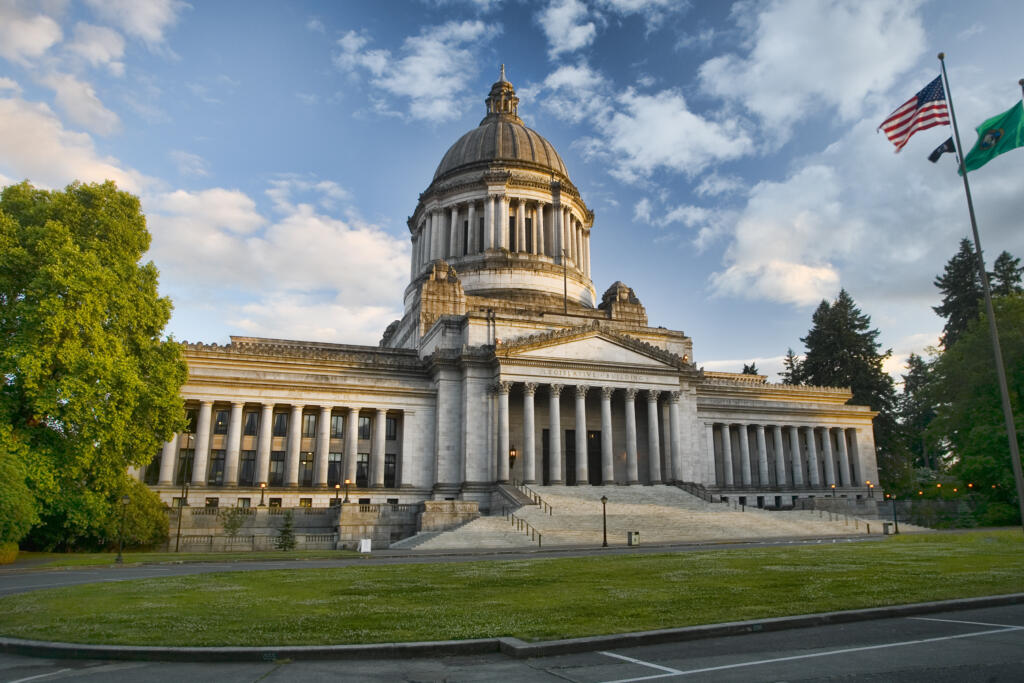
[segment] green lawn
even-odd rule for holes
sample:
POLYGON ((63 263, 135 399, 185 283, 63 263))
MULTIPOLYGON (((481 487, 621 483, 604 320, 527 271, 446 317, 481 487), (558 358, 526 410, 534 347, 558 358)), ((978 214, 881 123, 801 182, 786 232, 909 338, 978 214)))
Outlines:
MULTIPOLYGON (((308 551, 288 551, 199 553, 145 552, 126 551, 123 555, 125 564, 147 564, 175 562, 211 563, 274 560, 334 559, 359 555, 353 551, 323 550, 310 550, 308 551)), ((8 567, 22 565, 26 568, 50 568, 115 565, 116 552, 81 553, 31 552, 21 551, 18 556, 17 563, 8 567)))
POLYGON ((903 536, 872 542, 665 554, 312 569, 228 573, 99 584, 41 591, 0 599, 0 634, 27 638, 119 644, 204 645, 330 644, 514 636, 529 640, 581 636, 1024 591, 1024 539, 1019 530, 903 536))

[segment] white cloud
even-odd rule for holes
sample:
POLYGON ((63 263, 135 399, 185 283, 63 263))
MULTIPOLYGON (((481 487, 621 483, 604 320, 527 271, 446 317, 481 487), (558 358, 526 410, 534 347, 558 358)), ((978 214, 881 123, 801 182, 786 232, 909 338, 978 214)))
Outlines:
POLYGON ((124 54, 125 43, 123 37, 116 31, 107 27, 91 25, 83 22, 75 24, 73 40, 67 45, 67 50, 87 62, 93 67, 104 66, 115 76, 122 76, 124 72, 124 63, 120 61, 124 54))
POLYGON ((704 176, 695 191, 700 197, 718 196, 731 194, 740 191, 744 186, 743 180, 737 176, 728 175, 724 176, 714 172, 704 176))
POLYGON ((120 120, 117 114, 105 107, 90 84, 79 80, 74 76, 64 73, 54 73, 40 79, 44 84, 54 90, 56 104, 67 116, 71 122, 84 127, 91 131, 104 136, 112 134, 120 128, 120 120))
POLYGON ((221 188, 212 188, 207 190, 192 192, 181 190, 156 195, 149 200, 148 206, 151 211, 171 217, 170 221, 176 221, 181 233, 190 232, 192 224, 211 234, 222 232, 232 233, 236 235, 249 235, 266 223, 266 219, 257 211, 255 202, 245 194, 237 190, 228 190, 221 188))
POLYGON ((886 91, 909 65, 913 65, 925 48, 925 34, 918 11, 919 0, 832 0, 826 3, 807 0, 775 0, 762 5, 743 2, 734 5, 732 14, 745 37, 746 55, 728 54, 710 59, 700 67, 700 83, 706 92, 735 102, 757 115, 779 139, 786 139, 793 124, 824 105, 832 108, 841 119, 850 120, 860 116, 865 97, 886 91))
POLYGON ((591 158, 611 157, 615 164, 609 173, 626 182, 636 182, 648 177, 657 169, 665 169, 694 176, 714 162, 741 157, 753 151, 753 141, 735 120, 716 122, 689 111, 683 95, 675 90, 665 90, 651 95, 641 94, 628 89, 615 100, 616 111, 610 115, 600 117, 596 124, 602 136, 584 141, 584 153, 591 158))
POLYGON ((172 150, 168 153, 173 162, 174 161, 180 174, 190 176, 205 177, 209 175, 208 167, 206 161, 199 155, 181 150, 172 150))
POLYGON ((634 221, 651 222, 651 213, 652 209, 651 202, 648 198, 642 198, 634 207, 634 221))
POLYGON ((306 24, 306 29, 312 32, 325 33, 326 31, 326 27, 320 19, 316 17, 310 17, 306 24))
POLYGON ((10 78, 4 77, 0 77, 0 92, 8 91, 15 94, 22 92, 21 86, 17 82, 10 78))
POLYGON ((86 182, 101 182, 107 179, 113 179, 121 189, 136 192, 151 184, 152 180, 132 169, 123 167, 117 159, 99 154, 89 134, 66 129, 51 109, 46 104, 28 102, 19 98, 0 99, 0 172, 18 179, 27 178, 40 187, 61 187, 75 180, 86 182))
MULTIPOLYGON (((419 35, 407 37, 403 43, 399 58, 386 49, 364 50, 370 41, 366 35, 349 32, 336 42, 341 50, 333 60, 340 69, 356 75, 362 70, 369 72, 371 84, 388 95, 409 100, 407 115, 412 118, 439 122, 460 116, 460 99, 467 90, 469 80, 476 70, 474 51, 480 48, 482 42, 500 33, 500 27, 480 21, 464 21, 423 28, 419 35)), ((389 112, 392 108, 387 102, 378 100, 381 109, 389 112)))
POLYGON ((286 293, 282 294, 263 295, 258 301, 245 304, 230 312, 227 323, 250 335, 277 338, 286 330, 289 338, 313 341, 353 344, 377 345, 384 330, 391 321, 401 317, 401 310, 386 306, 362 306, 352 303, 344 294, 330 300, 304 294, 286 293))
POLYGON ((593 21, 586 21, 588 14, 587 7, 579 0, 552 0, 546 7, 540 11, 536 18, 547 38, 549 44, 548 55, 552 59, 563 53, 576 51, 592 43, 596 35, 596 27, 593 21))
POLYGON ((541 84, 521 89, 522 99, 529 102, 536 101, 546 110, 562 119, 574 123, 604 115, 609 109, 609 98, 610 84, 600 72, 591 68, 585 61, 575 65, 563 65, 548 75, 541 84))
POLYGON ((120 28, 129 35, 141 39, 151 49, 162 48, 165 42, 165 33, 177 23, 180 13, 190 5, 180 0, 86 0, 86 2, 100 18, 120 28))
POLYGON ((59 24, 48 16, 41 14, 30 15, 20 9, 15 2, 1 2, 0 7, 0 57, 19 63, 25 64, 44 55, 51 47, 61 41, 63 35, 59 24))

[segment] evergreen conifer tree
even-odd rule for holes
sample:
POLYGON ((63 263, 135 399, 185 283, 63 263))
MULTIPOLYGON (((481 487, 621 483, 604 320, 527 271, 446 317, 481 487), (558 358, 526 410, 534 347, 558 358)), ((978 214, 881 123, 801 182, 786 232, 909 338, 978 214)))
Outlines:
POLYGON ((756 375, 760 374, 758 369, 756 366, 756 362, 753 362, 749 364, 744 364, 742 369, 741 374, 750 375, 756 375))
POLYGON ((932 364, 917 354, 911 353, 907 362, 907 373, 902 375, 904 387, 898 402, 898 411, 905 442, 913 458, 913 464, 917 467, 939 469, 939 450, 932 436, 925 431, 936 415, 930 390, 932 364))
POLYGON ((782 379, 782 383, 786 385, 796 385, 800 383, 799 378, 801 363, 800 359, 794 352, 792 348, 788 348, 787 353, 783 361, 784 370, 779 375, 782 379))
POLYGON ((938 276, 933 284, 941 290, 943 296, 941 305, 932 308, 940 316, 946 320, 940 342, 945 349, 950 348, 966 329, 969 322, 977 318, 983 294, 982 284, 978 274, 977 257, 971 242, 965 238, 961 240, 959 250, 946 264, 942 275, 938 276))
POLYGON ((1021 284, 1024 271, 1020 264, 1020 258, 1016 258, 1004 250, 997 258, 993 265, 994 270, 990 274, 990 284, 992 296, 1008 296, 1024 292, 1021 284))
POLYGON ((294 524, 293 513, 290 509, 283 514, 282 525, 278 531, 278 535, 275 541, 275 545, 276 549, 284 551, 290 551, 295 549, 296 545, 296 540, 294 530, 294 524))

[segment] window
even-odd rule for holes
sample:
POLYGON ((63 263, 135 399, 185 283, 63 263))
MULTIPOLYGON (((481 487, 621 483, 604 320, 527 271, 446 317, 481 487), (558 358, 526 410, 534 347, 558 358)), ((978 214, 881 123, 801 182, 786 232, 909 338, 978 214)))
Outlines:
POLYGON ((370 505, 371 503, 371 498, 359 498, 357 502, 361 505, 370 505))
POLYGON ((307 438, 312 438, 316 436, 317 414, 303 414, 302 419, 302 437, 307 438))
POLYGON ((187 505, 187 501, 185 498, 177 497, 172 497, 172 508, 179 508, 187 505))
POLYGON ((342 478, 342 453, 338 452, 332 452, 328 454, 328 477, 327 482, 328 486, 332 487, 337 484, 343 483, 342 478))
POLYGON ((384 473, 384 486, 388 488, 395 488, 396 484, 396 466, 397 458, 395 454, 385 454, 384 473))
POLYGON ((162 457, 162 453, 158 452, 146 467, 144 475, 144 483, 148 485, 157 485, 159 478, 159 473, 162 457))
POLYGON ((206 497, 205 500, 205 508, 219 508, 219 498, 215 497, 206 497))
POLYGON ((224 476, 225 458, 226 451, 221 449, 212 450, 210 456, 208 484, 213 485, 223 485, 224 476))
POLYGON ((397 418, 391 417, 385 417, 386 430, 386 440, 396 440, 397 436, 397 418))
POLYGON ((532 218, 527 217, 525 220, 525 251, 532 252, 533 248, 532 229, 532 218))
POLYGON ((197 410, 193 408, 185 410, 187 425, 184 433, 193 434, 196 432, 197 418, 197 410))
POLYGON ((300 453, 299 468, 299 485, 309 487, 313 485, 314 453, 309 451, 300 453))
POLYGON ((330 423, 330 438, 336 438, 341 439, 344 435, 344 415, 332 415, 330 423))
POLYGON ((215 416, 213 434, 226 434, 228 430, 229 412, 225 410, 217 410, 215 416))
POLYGON ((386 500, 388 505, 398 505, 399 503, 399 499, 397 498, 387 498, 386 500))
POLYGON ((371 438, 371 422, 369 417, 359 417, 358 426, 358 438, 361 440, 367 440, 371 438))
POLYGON ((251 486, 255 485, 256 468, 256 451, 252 450, 245 450, 240 452, 239 478, 238 482, 240 486, 251 486))
POLYGON ((269 486, 282 486, 284 482, 285 451, 272 451, 270 455, 268 483, 269 486))
POLYGON ((312 498, 299 498, 299 508, 312 508, 312 498))
POLYGON ((281 508, 282 500, 281 498, 269 498, 269 508, 281 508))
POLYGON ((517 238, 516 229, 516 215, 509 215, 508 221, 509 225, 508 227, 509 241, 509 251, 513 252, 517 251, 516 238, 517 238))
POLYGON ((360 453, 357 455, 356 482, 356 486, 359 487, 364 488, 368 486, 369 453, 360 453))
POLYGON ((484 240, 484 218, 480 216, 478 224, 478 245, 480 252, 484 251, 486 247, 484 240))
POLYGON ((248 436, 255 436, 258 434, 259 420, 259 413, 255 411, 251 411, 244 414, 244 420, 243 435, 248 436))
POLYGON ((176 485, 181 485, 187 483, 191 483, 192 475, 192 469, 194 457, 194 449, 181 449, 179 453, 178 464, 175 480, 176 485))
POLYGON ((469 223, 466 219, 463 226, 463 238, 462 242, 463 246, 463 254, 464 256, 468 254, 469 230, 469 223))
POLYGON ((272 434, 276 437, 283 437, 287 436, 288 426, 288 414, 283 412, 281 413, 275 413, 274 418, 272 434))

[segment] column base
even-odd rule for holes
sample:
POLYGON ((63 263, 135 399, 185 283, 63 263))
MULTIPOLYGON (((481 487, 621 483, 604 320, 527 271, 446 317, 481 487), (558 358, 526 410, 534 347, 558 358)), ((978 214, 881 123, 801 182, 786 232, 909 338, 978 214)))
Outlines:
POLYGON ((527 479, 529 480, 524 480, 522 483, 525 485, 536 485, 536 483, 537 483, 535 479, 527 479))
POLYGON ((616 484, 615 480, 611 479, 613 480, 603 480, 602 482, 602 486, 607 486, 616 484))
POLYGON ((585 487, 590 486, 590 485, 589 481, 579 481, 574 485, 580 487, 585 487))
POLYGON ((550 480, 547 485, 564 485, 565 483, 564 479, 558 479, 554 480, 550 480))
POLYGON ((631 480, 626 483, 626 485, 631 486, 637 485, 641 485, 641 482, 638 480, 631 480))
POLYGON ((501 479, 497 480, 497 483, 501 485, 506 485, 510 484, 510 480, 508 479, 501 479))
POLYGON ((650 482, 649 485, 660 485, 664 483, 663 481, 659 480, 654 480, 650 482))

